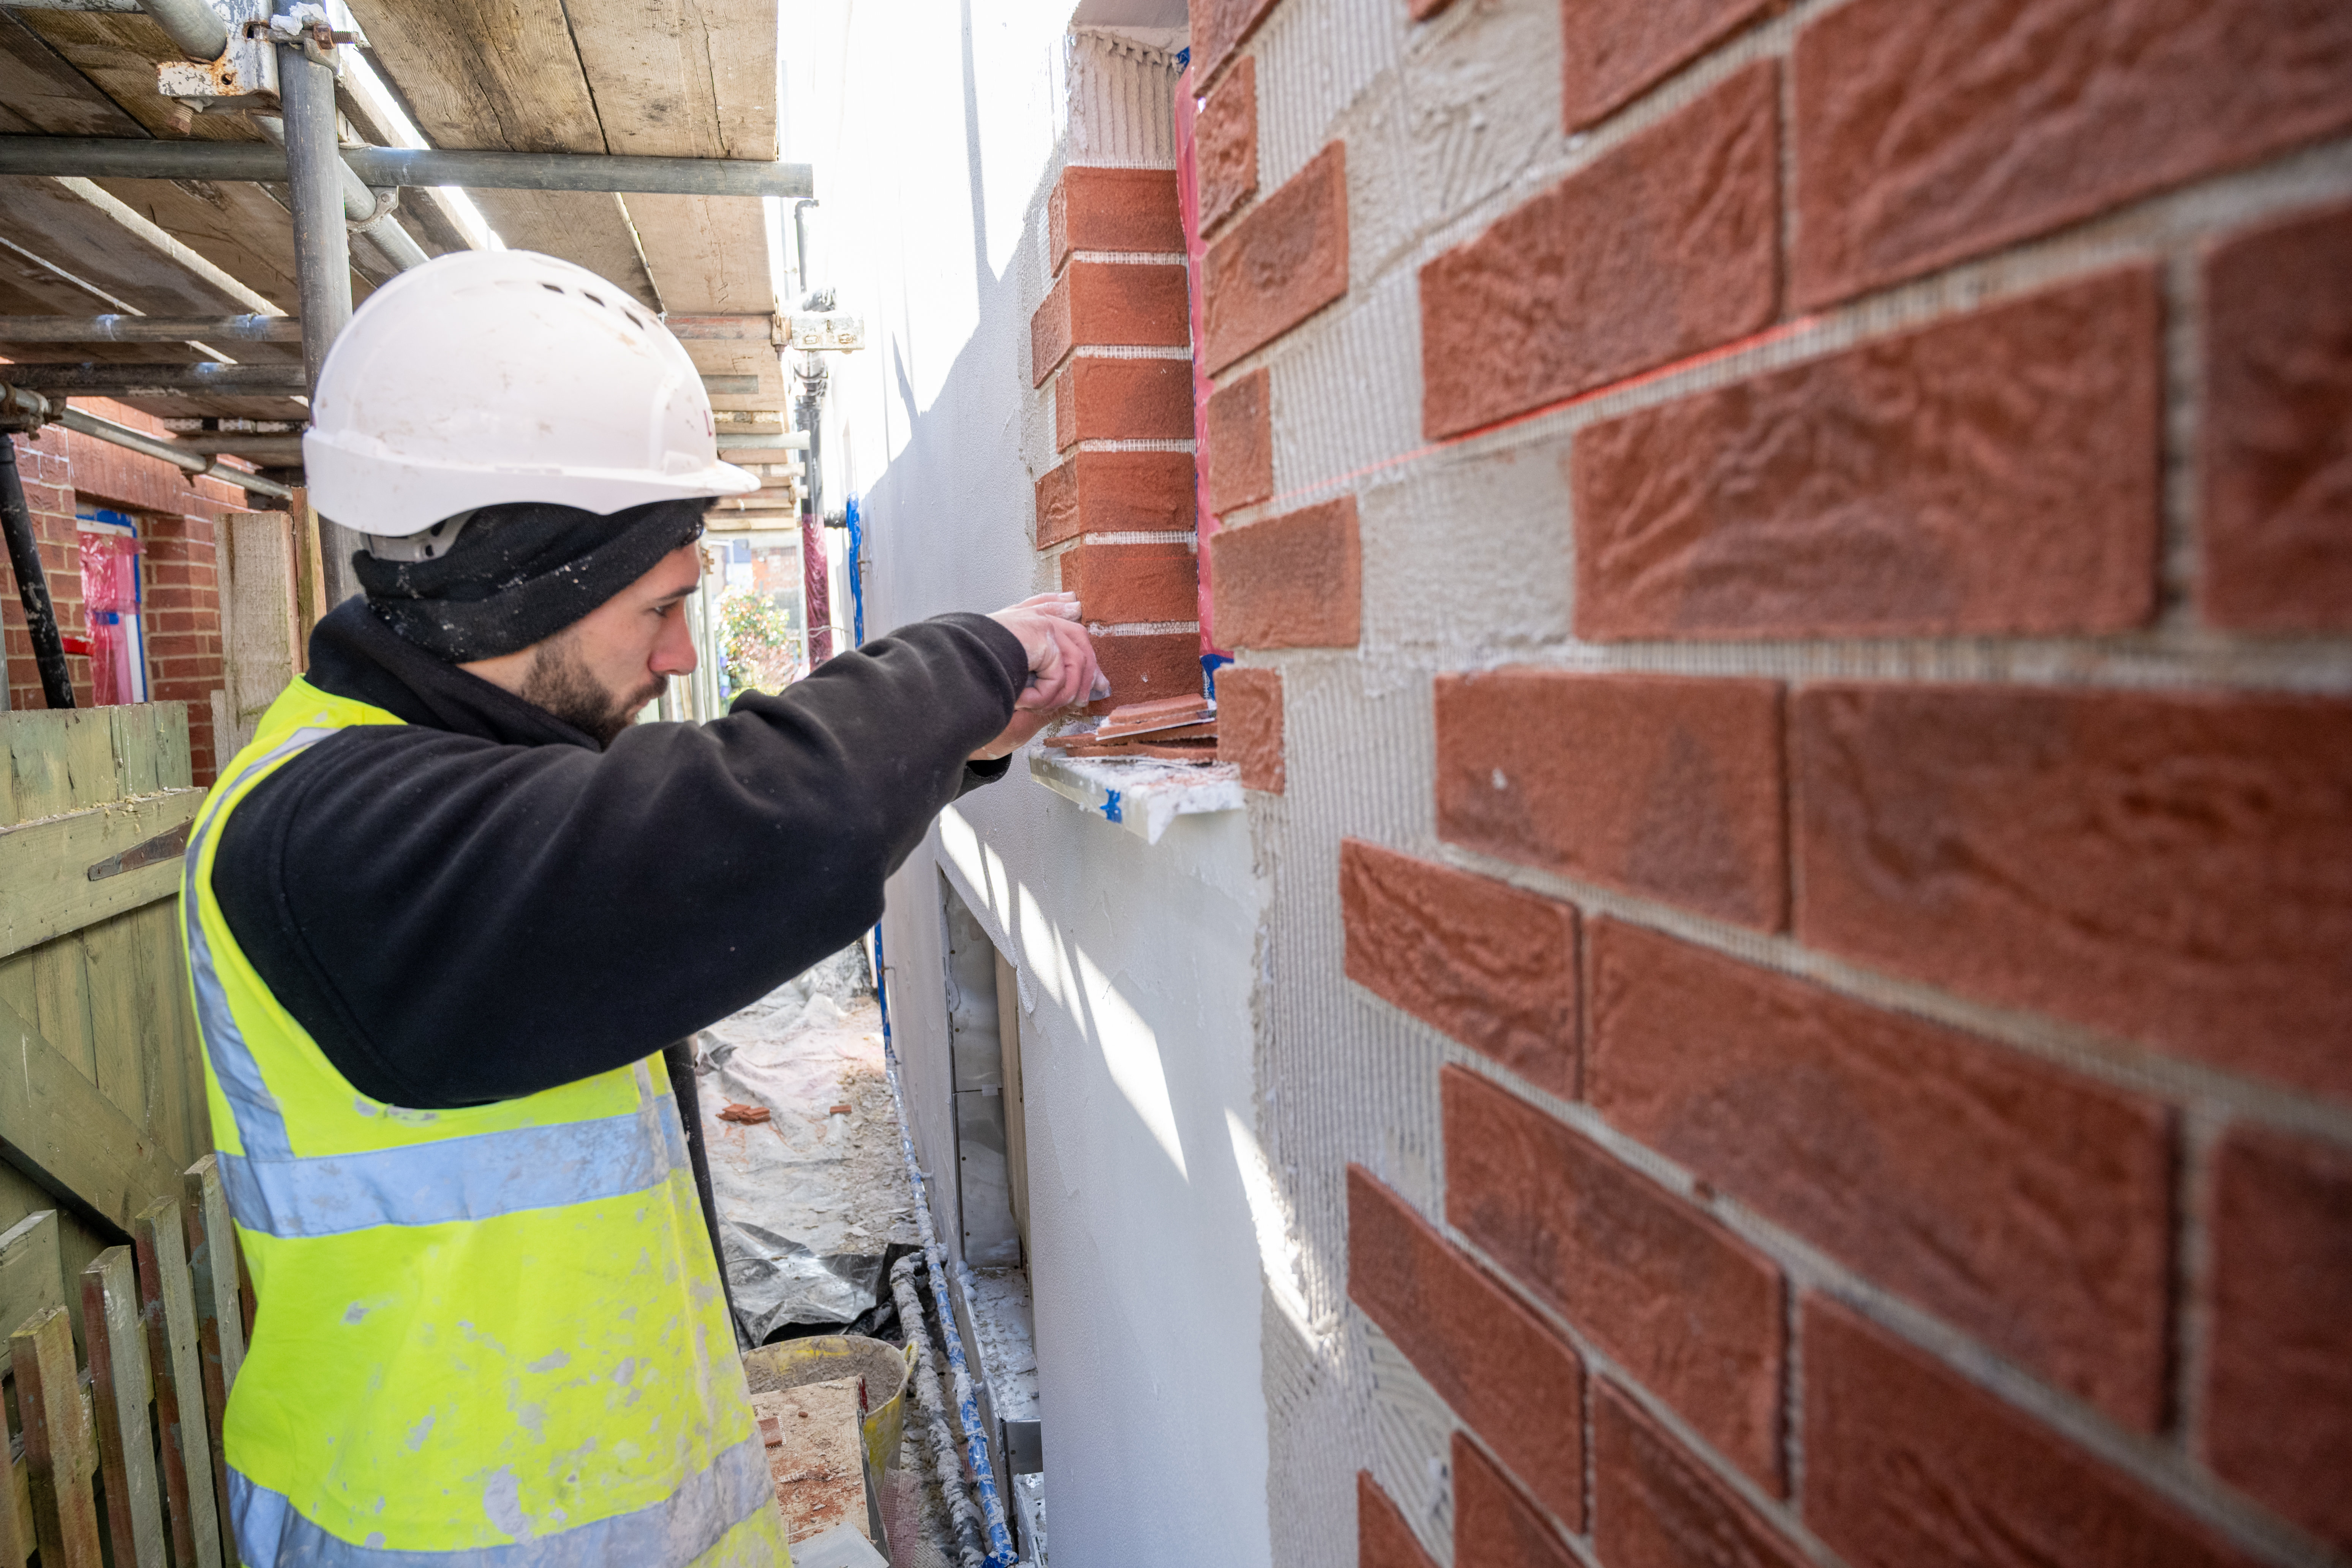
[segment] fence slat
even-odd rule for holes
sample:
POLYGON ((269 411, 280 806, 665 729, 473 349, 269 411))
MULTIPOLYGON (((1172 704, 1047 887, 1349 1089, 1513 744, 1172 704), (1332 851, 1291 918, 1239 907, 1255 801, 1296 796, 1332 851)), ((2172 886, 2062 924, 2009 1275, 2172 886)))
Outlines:
POLYGON ((223 1527, 215 1488, 211 1447, 205 1431, 204 1390, 192 1279, 187 1266, 179 1202, 165 1198, 139 1213, 134 1225, 142 1317, 147 1337, 159 1423, 163 1435, 163 1479, 175 1563, 183 1568, 223 1568, 223 1527))
POLYGON ((44 1568, 102 1568, 102 1555, 91 1482, 98 1462, 81 1403, 69 1316, 62 1307, 51 1307, 11 1334, 10 1346, 23 1428, 36 1532, 44 1568))
POLYGON ((58 1225, 55 1210, 34 1212, 0 1237, 0 1325, 12 1329, 50 1308, 65 1305, 58 1225))
POLYGON ((243 1360, 242 1310, 237 1288, 236 1245, 218 1174, 216 1154, 207 1154, 185 1172, 185 1223, 211 1449, 225 1552, 234 1542, 224 1441, 226 1398, 243 1360))
POLYGON ((81 1276, 82 1309, 97 1415, 99 1456, 108 1509, 108 1526, 116 1568, 166 1568, 164 1531, 148 1414, 152 1387, 131 1247, 117 1247, 104 1251, 85 1268, 81 1276))

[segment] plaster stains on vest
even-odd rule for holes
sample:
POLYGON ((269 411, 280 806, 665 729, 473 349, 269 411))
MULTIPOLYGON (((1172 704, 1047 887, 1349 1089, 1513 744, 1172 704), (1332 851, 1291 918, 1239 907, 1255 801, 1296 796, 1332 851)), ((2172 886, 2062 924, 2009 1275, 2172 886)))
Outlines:
POLYGON ((455 1110, 407 1110, 359 1094, 278 1002, 240 950, 210 889, 221 825, 259 783, 309 748, 353 725, 400 722, 391 713, 296 682, 278 699, 205 805, 190 841, 184 903, 188 959, 205 1050, 207 1095, 223 1175, 258 1300, 255 1335, 227 1409, 225 1440, 239 1554, 244 1564, 548 1568, 626 1563, 635 1568, 769 1568, 789 1562, 669 1084, 658 1056, 520 1099, 455 1110))

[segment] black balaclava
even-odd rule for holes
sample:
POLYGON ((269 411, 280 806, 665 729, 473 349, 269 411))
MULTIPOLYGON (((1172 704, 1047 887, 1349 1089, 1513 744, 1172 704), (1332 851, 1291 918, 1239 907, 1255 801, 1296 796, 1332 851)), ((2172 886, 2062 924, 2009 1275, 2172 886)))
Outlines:
POLYGON ((404 639, 452 663, 495 658, 530 647, 578 621, 649 571, 666 555, 701 535, 707 497, 655 501, 605 515, 551 503, 528 502, 490 506, 474 511, 445 554, 416 561, 389 561, 362 550, 352 563, 373 612, 404 639))

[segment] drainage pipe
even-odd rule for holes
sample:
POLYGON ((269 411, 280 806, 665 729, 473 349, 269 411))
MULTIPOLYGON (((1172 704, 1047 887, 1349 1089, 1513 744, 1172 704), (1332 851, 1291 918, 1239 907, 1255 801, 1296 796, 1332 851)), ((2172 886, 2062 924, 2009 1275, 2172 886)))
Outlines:
MULTIPOLYGON (((811 166, 805 163, 658 156, 354 147, 341 150, 350 169, 368 187, 459 186, 472 188, 806 198, 814 188, 811 166)), ((288 156, 268 142, 0 134, 0 174, 282 182, 288 178, 288 156)))
POLYGON ((60 635, 18 468, 14 434, 0 428, 0 532, 5 532, 7 553, 16 582, 47 706, 51 709, 73 709, 75 700, 60 635))
POLYGON ((919 1420, 916 1427, 919 1447, 923 1452, 950 1515, 958 1568, 984 1568, 983 1521, 963 1481, 932 1358, 921 1308, 914 1284, 917 1258, 909 1253, 894 1263, 889 1279, 901 1323, 915 1352, 915 1385, 919 1420))
POLYGON ((886 1070, 898 1121, 899 1138, 912 1188, 919 1231, 926 1261, 930 1293, 940 1325, 968 1465, 974 1478, 990 1549, 986 1559, 987 1568, 1019 1568, 981 1419, 977 1397, 971 1378, 948 1291, 946 1254, 937 1237, 926 1194, 926 1180, 914 1153, 887 1016, 879 929, 875 932, 877 995, 883 1008, 886 1070))
POLYGON ((202 0, 139 0, 139 5, 189 59, 206 64, 218 60, 227 50, 229 38, 225 20, 202 0))

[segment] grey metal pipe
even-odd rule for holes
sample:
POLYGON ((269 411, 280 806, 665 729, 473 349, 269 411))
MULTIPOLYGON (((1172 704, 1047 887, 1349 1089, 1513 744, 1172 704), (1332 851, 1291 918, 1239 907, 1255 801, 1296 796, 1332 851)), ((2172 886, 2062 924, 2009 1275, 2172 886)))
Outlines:
MULTIPOLYGON (((353 173, 369 187, 457 186, 478 189, 517 189, 804 198, 814 188, 810 164, 737 160, 426 149, 350 148, 342 154, 353 173)), ((286 155, 270 143, 163 140, 0 135, 0 174, 278 182, 289 178, 286 155)))
MULTIPOLYGON (((386 187, 382 194, 365 184, 340 157, 337 162, 345 217, 358 232, 365 235, 397 269, 405 270, 430 259, 415 240, 392 217, 389 209, 382 205, 384 196, 397 196, 397 187, 386 187)), ((281 119, 257 114, 250 119, 272 142, 282 147, 286 137, 281 119)))
POLYGON ((296 45, 278 46, 280 98, 284 108, 285 163, 291 200, 305 364, 310 387, 314 389, 327 352, 352 313, 349 250, 341 183, 345 171, 339 155, 337 114, 332 71, 310 60, 296 45))
POLYGON ((234 455, 275 468, 296 468, 303 464, 302 437, 298 434, 247 434, 229 432, 197 431, 182 433, 175 437, 173 444, 192 453, 234 455))
POLYGON ((10 383, 54 395, 161 396, 301 396, 309 386, 302 371, 291 365, 195 363, 18 363, 6 365, 5 374, 10 383))
POLYGON ((299 342, 300 328, 298 317, 249 314, 221 317, 163 317, 109 314, 93 317, 49 316, 0 316, 0 342, 299 342))
POLYGON ((139 0, 140 5, 189 59, 208 64, 220 58, 227 50, 229 37, 225 20, 202 0, 139 0))
POLYGON ((56 420, 69 429, 149 457, 160 458, 195 475, 219 479, 251 492, 290 499, 289 487, 219 463, 208 455, 184 449, 180 443, 146 434, 66 405, 56 412, 56 420))

